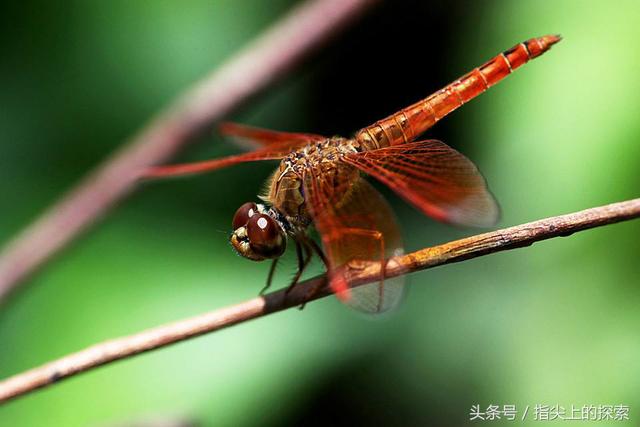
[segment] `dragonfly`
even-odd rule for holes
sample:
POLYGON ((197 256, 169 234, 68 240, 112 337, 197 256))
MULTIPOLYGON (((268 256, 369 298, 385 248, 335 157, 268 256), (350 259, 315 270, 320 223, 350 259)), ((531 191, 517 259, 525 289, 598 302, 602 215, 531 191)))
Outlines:
MULTIPOLYGON (((403 254, 403 245, 397 220, 385 199, 364 177, 368 175, 384 184, 425 215, 449 224, 484 227, 494 225, 499 218, 499 208, 483 177, 471 160, 438 140, 415 140, 422 134, 447 115, 500 81, 528 61, 543 54, 561 39, 557 34, 528 39, 505 51, 431 95, 357 132, 350 138, 275 131, 231 123, 222 124, 219 131, 249 151, 241 154, 193 163, 153 167, 143 173, 145 178, 162 178, 203 173, 246 162, 280 160, 279 166, 268 180, 261 202, 248 202, 238 208, 233 218, 230 243, 239 255, 253 261, 273 260, 262 295, 271 285, 276 265, 291 240, 295 246, 298 266, 287 292, 294 288, 315 253, 326 266, 329 288, 347 305, 369 313, 380 313, 396 306, 403 295, 403 277, 386 277, 386 264, 389 258, 403 254), (369 285, 354 286, 348 281, 345 268, 355 268, 363 262, 380 263, 379 276, 369 285), (311 236, 312 227, 317 230, 322 247, 311 236)), ((319 289, 310 291, 306 298, 312 298, 319 289)))

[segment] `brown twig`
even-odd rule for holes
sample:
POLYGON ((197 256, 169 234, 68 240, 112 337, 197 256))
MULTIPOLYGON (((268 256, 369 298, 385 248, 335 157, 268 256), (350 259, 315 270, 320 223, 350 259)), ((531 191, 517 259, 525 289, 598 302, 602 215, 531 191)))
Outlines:
MULTIPOLYGON (((101 343, 42 366, 17 375, 0 382, 0 403, 77 374, 99 366, 171 344, 295 306, 305 302, 309 290, 323 284, 324 275, 299 283, 288 295, 282 290, 232 306, 141 332, 137 334, 101 343)), ((390 277, 489 254, 530 245, 535 242, 560 236, 567 236, 578 231, 640 217, 640 198, 546 219, 474 236, 389 259, 385 273, 390 277)), ((366 283, 376 279, 380 273, 380 263, 374 263, 364 267, 347 271, 353 283, 366 283)), ((332 294, 325 286, 313 299, 317 299, 332 294)))
POLYGON ((375 0, 309 0, 293 10, 261 36, 188 92, 166 111, 161 114, 127 144, 6 246, 0 257, 0 300, 63 247, 133 189, 141 171, 167 160, 196 136, 203 132, 249 97, 263 89, 297 63, 305 55, 332 36, 372 4, 375 0))

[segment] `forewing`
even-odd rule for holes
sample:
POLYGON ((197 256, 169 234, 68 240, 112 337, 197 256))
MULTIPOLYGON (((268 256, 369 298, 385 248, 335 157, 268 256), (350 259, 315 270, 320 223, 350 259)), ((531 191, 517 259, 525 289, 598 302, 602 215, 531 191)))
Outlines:
POLYGON ((392 146, 376 150, 346 155, 343 160, 384 183, 406 200, 427 215, 442 221, 461 225, 484 226, 494 225, 499 217, 498 205, 486 186, 486 182, 474 164, 460 153, 440 141, 428 140, 392 146))
POLYGON ((319 135, 304 133, 296 133, 275 131, 228 122, 220 125, 219 130, 220 134, 226 137, 240 147, 246 150, 255 150, 264 147, 271 147, 285 144, 291 147, 302 146, 312 142, 318 142, 327 138, 319 135))
POLYGON ((240 163, 253 161, 270 160, 276 160, 285 157, 292 149, 287 146, 281 147, 269 147, 251 152, 238 155, 234 155, 215 159, 197 162, 154 167, 147 169, 142 175, 142 179, 152 179, 181 176, 204 173, 220 169, 240 163))
POLYGON ((254 150, 247 153, 209 160, 191 163, 161 166, 150 168, 143 173, 142 178, 149 179, 182 176, 209 172, 244 162, 281 159, 294 150, 313 142, 317 142, 326 139, 322 136, 311 134, 280 132, 232 123, 226 123, 220 126, 220 131, 223 135, 228 136, 235 142, 246 149, 254 150))
POLYGON ((396 306, 402 296, 404 277, 387 278, 381 277, 375 283, 352 287, 343 273, 345 267, 357 269, 370 262, 379 263, 383 268, 389 257, 402 254, 403 248, 399 229, 392 210, 382 196, 353 169, 347 165, 343 165, 343 169, 351 169, 352 173, 325 176, 317 170, 311 170, 305 177, 305 192, 314 223, 321 237, 325 253, 329 262, 328 273, 330 285, 341 301, 354 308, 370 313, 380 313, 396 306))

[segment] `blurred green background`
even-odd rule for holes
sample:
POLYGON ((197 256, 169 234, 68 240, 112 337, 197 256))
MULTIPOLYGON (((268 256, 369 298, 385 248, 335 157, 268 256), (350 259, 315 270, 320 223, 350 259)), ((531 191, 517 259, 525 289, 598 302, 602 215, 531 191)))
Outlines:
MULTIPOLYGON (((364 424, 466 426, 473 404, 553 405, 628 404, 633 425, 640 419, 640 292, 639 285, 640 221, 605 227, 511 251, 411 275, 407 299, 397 311, 376 320, 354 313, 330 298, 309 305, 304 311, 291 310, 92 371, 0 407, 1 426, 107 426, 147 419, 183 419, 211 426, 364 424)), ((345 135, 425 96, 519 41, 549 33, 562 33, 563 42, 433 128, 427 137, 442 139, 471 157, 484 173, 503 210, 502 227, 639 196, 640 157, 640 52, 633 43, 640 37, 640 4, 636 1, 431 1, 387 1, 231 118, 237 121, 276 129, 345 135)), ((61 4, 34 0, 0 6, 0 244, 24 227, 186 87, 225 60, 295 3, 286 0, 150 1, 72 1, 61 4)), ((0 377, 5 377, 101 341, 255 297, 266 276, 268 264, 247 262, 234 254, 225 240, 235 208, 256 196, 274 164, 252 164, 196 178, 146 184, 36 276, 0 313, 0 377)), ((404 228, 407 251, 475 233, 434 223, 384 189, 404 228)), ((182 154, 180 160, 210 158, 235 151, 214 134, 182 154)), ((296 265, 290 255, 278 273, 278 285, 286 284, 296 265)))

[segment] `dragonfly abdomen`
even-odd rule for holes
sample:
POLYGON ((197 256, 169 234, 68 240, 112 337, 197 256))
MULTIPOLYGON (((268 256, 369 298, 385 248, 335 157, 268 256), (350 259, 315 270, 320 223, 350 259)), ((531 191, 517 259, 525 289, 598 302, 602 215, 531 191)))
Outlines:
POLYGON ((549 35, 527 40, 498 55, 442 89, 426 98, 408 107, 357 132, 355 137, 364 151, 410 142, 448 114, 485 91, 503 79, 517 68, 547 51, 554 44, 560 40, 560 36, 549 35))

